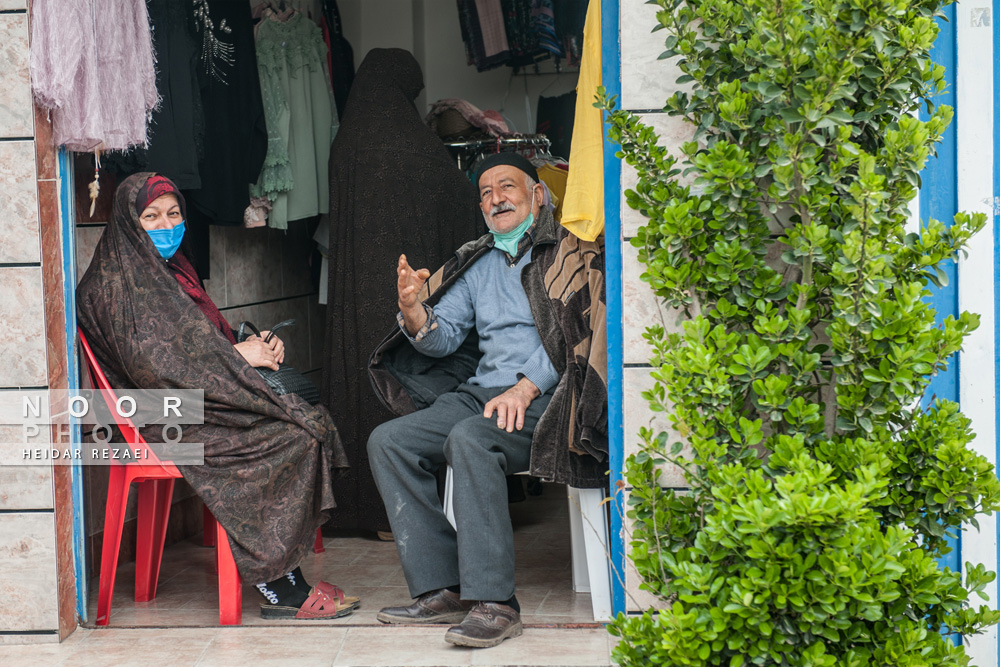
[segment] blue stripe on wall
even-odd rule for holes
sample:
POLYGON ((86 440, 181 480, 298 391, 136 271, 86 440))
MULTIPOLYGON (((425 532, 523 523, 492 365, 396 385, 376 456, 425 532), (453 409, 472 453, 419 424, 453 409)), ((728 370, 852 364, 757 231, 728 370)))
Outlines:
MULTIPOLYGON (((920 194, 920 214, 922 221, 932 218, 950 225, 957 211, 957 114, 937 148, 937 156, 930 159, 923 173, 920 194)), ((946 68, 947 89, 934 100, 936 104, 956 107, 956 10, 954 4, 945 9, 947 21, 939 20, 940 32, 931 53, 932 60, 946 68)), ((936 318, 939 323, 949 315, 958 316, 957 265, 949 260, 943 267, 948 277, 948 285, 939 289, 932 288, 931 303, 937 311, 936 318)), ((933 397, 959 402, 959 358, 956 354, 950 361, 948 369, 933 379, 925 397, 925 403, 933 397)), ((961 536, 951 541, 953 551, 938 562, 958 573, 961 568, 961 536)), ((921 112, 922 120, 927 118, 926 110, 921 112)))
MULTIPOLYGON (((612 563, 612 608, 615 615, 625 611, 624 573, 625 553, 623 522, 625 509, 622 496, 616 492, 621 484, 624 453, 623 430, 623 361, 622 268, 620 191, 621 163, 615 154, 619 146, 607 140, 607 124, 605 124, 604 157, 604 185, 607 317, 608 413, 610 484, 611 493, 609 546, 612 563)), ((602 82, 609 96, 621 96, 620 22, 620 0, 592 0, 601 2, 602 82)))
MULTIPOLYGON (((75 294, 76 281, 75 230, 75 216, 72 163, 70 155, 64 148, 59 149, 58 164, 64 295, 68 390, 76 393, 80 388, 76 348, 76 336, 77 332, 75 294)), ((85 538, 83 471, 78 461, 71 468, 71 489, 73 505, 73 548, 76 582, 77 614, 81 622, 87 622, 87 576, 85 538)), ((82 442, 79 421, 71 417, 71 441, 75 447, 82 442)))

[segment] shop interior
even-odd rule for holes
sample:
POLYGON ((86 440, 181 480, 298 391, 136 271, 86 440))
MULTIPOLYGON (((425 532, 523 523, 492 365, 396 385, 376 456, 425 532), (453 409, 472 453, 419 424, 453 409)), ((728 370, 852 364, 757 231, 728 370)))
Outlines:
MULTIPOLYGON (((328 256, 336 202, 322 194, 330 182, 329 153, 320 148, 338 130, 355 72, 373 48, 402 48, 412 53, 422 69, 424 86, 413 104, 450 152, 457 168, 469 172, 479 157, 498 150, 516 150, 546 169, 553 181, 545 180, 556 208, 569 159, 586 1, 477 3, 473 0, 241 0, 248 3, 246 22, 253 23, 259 62, 271 58, 260 44, 273 26, 280 33, 300 21, 304 27, 293 34, 325 34, 330 54, 319 71, 290 58, 308 80, 309 100, 285 90, 292 120, 292 141, 316 147, 307 164, 293 167, 294 183, 275 198, 266 196, 281 189, 257 187, 266 203, 254 206, 249 194, 243 215, 212 214, 229 204, 204 200, 198 193, 199 177, 190 173, 169 173, 188 194, 189 222, 199 273, 208 294, 233 328, 247 320, 264 329, 289 318, 297 322, 282 332, 288 362, 322 389, 330 355, 328 324, 328 256), (469 30, 471 18, 462 7, 502 6, 524 15, 506 19, 507 33, 469 30), (544 34, 531 8, 541 6, 553 13, 544 34), (296 189, 310 194, 296 202, 296 189)), ((149 3, 162 105, 152 118, 150 154, 75 153, 77 279, 82 278, 109 218, 116 184, 130 173, 156 167, 158 158, 178 166, 178 155, 153 156, 164 147, 156 132, 182 117, 177 81, 229 77, 224 86, 250 85, 227 67, 242 67, 239 36, 247 23, 229 22, 230 34, 214 25, 215 53, 203 54, 211 28, 190 17, 177 18, 155 1, 149 3), (181 29, 195 50, 185 53, 181 29)), ((136 602, 136 490, 126 511, 109 625, 113 627, 213 626, 219 623, 219 602, 212 535, 203 535, 203 508, 193 490, 181 479, 174 485, 162 563, 154 600, 136 602)), ((552 625, 594 623, 595 615, 587 585, 571 555, 571 533, 578 532, 566 487, 523 476, 509 478, 510 509, 515 529, 517 593, 525 623, 552 625)), ((351 499, 323 530, 322 551, 311 553, 301 567, 310 580, 327 580, 362 598, 362 608, 345 618, 314 623, 335 625, 378 624, 374 616, 380 607, 405 603, 410 599, 391 534, 377 517, 364 479, 353 479, 349 488, 369 505, 352 516, 351 499)), ((240 153, 228 143, 245 142, 248 123, 211 107, 219 96, 207 95, 194 108, 194 127, 165 129, 177 148, 178 137, 200 135, 193 156, 205 189, 213 178, 222 184, 241 178, 206 166, 218 152, 240 153)), ((108 469, 85 467, 85 542, 89 579, 88 626, 95 622, 104 538, 108 469)), ((244 585, 242 624, 249 625, 285 624, 260 618, 258 593, 244 585)), ((261 67, 260 117, 272 100, 261 67)), ((269 151, 262 170, 270 169, 272 127, 263 140, 269 151)), ((394 265, 384 266, 385 282, 394 289, 394 265)), ((386 312, 381 327, 389 331, 395 312, 386 312)), ((208 0, 209 11, 234 3, 208 0)), ((392 176, 405 188, 406 173, 392 176)), ((245 169, 246 157, 232 157, 245 169)))

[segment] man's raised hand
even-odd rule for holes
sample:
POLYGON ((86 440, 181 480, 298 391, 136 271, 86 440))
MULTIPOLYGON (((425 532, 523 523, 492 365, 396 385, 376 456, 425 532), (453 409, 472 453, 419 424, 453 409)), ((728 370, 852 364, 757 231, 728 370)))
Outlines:
POLYGON ((397 280, 398 304, 404 320, 404 324, 410 336, 415 336, 425 323, 427 319, 427 314, 419 299, 420 292, 430 275, 430 271, 426 269, 415 270, 411 268, 406 259, 405 255, 400 255, 397 267, 397 280))
POLYGON ((410 267, 404 254, 400 256, 397 268, 397 285, 399 305, 401 309, 405 311, 419 304, 419 293, 426 281, 430 276, 430 271, 426 269, 415 270, 410 267))

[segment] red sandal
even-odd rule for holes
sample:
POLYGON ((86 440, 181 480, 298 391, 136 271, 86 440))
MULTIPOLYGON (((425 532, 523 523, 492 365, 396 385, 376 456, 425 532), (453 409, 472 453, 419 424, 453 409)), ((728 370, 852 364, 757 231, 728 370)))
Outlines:
POLYGON ((329 596, 337 599, 341 605, 347 605, 353 610, 359 608, 361 601, 359 597, 350 596, 346 596, 344 592, 339 586, 323 581, 319 581, 315 586, 315 590, 319 591, 329 596))
POLYGON ((348 615, 353 612, 353 608, 344 604, 337 598, 326 594, 321 591, 314 589, 306 601, 298 608, 265 603, 261 604, 261 616, 265 619, 288 619, 311 620, 333 619, 348 615))

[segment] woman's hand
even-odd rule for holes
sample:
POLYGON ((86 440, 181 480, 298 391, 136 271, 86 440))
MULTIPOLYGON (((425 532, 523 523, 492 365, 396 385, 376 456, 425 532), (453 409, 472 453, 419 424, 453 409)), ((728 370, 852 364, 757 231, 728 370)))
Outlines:
MULTIPOLYGON (((281 339, 275 335, 271 337, 270 341, 266 343, 272 350, 278 363, 283 363, 285 346, 281 339)), ((261 332, 261 338, 266 340, 271 331, 266 330, 261 332)))
MULTIPOLYGON (((261 338, 253 336, 241 343, 237 343, 234 347, 252 367, 266 367, 276 371, 279 369, 279 361, 271 345, 265 344, 261 338)), ((272 344, 277 339, 272 339, 272 344)), ((283 357, 283 345, 282 347, 282 359, 283 357)))

